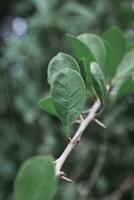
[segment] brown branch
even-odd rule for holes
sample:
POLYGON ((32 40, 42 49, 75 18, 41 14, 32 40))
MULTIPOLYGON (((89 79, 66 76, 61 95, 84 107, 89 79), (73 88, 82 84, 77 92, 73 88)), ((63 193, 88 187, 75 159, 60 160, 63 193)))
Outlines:
POLYGON ((96 163, 92 171, 87 183, 88 187, 88 196, 89 196, 91 191, 97 180, 100 174, 102 168, 105 161, 107 149, 107 144, 105 143, 106 144, 102 144, 100 147, 99 152, 96 163))
POLYGON ((129 176, 131 177, 127 177, 121 184, 117 190, 113 192, 109 195, 102 200, 120 200, 126 192, 127 192, 134 187, 134 177, 132 176, 133 177, 129 176))
POLYGON ((86 186, 85 184, 83 189, 85 191, 81 194, 81 198, 82 200, 86 200, 90 195, 93 188, 100 174, 102 168, 105 161, 107 149, 107 143, 103 143, 105 144, 100 145, 99 152, 96 162, 96 163, 91 173, 87 182, 86 181, 86 186))

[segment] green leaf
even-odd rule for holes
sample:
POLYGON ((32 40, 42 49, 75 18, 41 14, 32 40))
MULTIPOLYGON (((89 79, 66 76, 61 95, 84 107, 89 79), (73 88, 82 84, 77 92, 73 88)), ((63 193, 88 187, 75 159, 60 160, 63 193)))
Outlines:
POLYGON ((105 79, 102 71, 98 63, 94 62, 92 62, 90 68, 91 73, 92 77, 93 85, 95 92, 95 93, 100 100, 103 108, 104 108, 104 107, 106 103, 107 96, 106 85, 105 79))
MULTIPOLYGON (((112 77, 113 77, 116 72, 118 64, 119 64, 123 57, 126 51, 126 39, 123 34, 121 30, 116 27, 111 27, 102 34, 102 38, 106 41, 107 41, 107 43, 105 42, 106 47, 107 51, 106 64, 106 68, 108 67, 109 69, 112 68, 111 70, 108 70, 109 72, 109 76, 112 77), (114 59, 110 56, 113 54, 114 58, 114 59), (111 55, 111 50, 112 52, 112 54, 111 55), (113 61, 111 60, 113 59, 113 61)), ((107 72, 107 68, 106 70, 107 72)))
POLYGON ((45 200, 43 199, 51 200, 53 196, 56 189, 56 184, 55 167, 53 163, 53 158, 49 156, 39 155, 41 156, 35 156, 31 158, 26 161, 25 162, 20 169, 15 180, 14 191, 14 200, 45 200))
POLYGON ((92 53, 89 49, 87 45, 84 44, 81 40, 74 36, 69 34, 67 34, 67 38, 71 48, 72 48, 73 51, 75 56, 76 56, 78 60, 82 60, 83 58, 85 59, 85 63, 86 77, 87 86, 90 87, 91 84, 90 79, 91 79, 90 74, 90 62, 95 61, 95 59, 92 53))
POLYGON ((68 41, 76 56, 80 61, 82 58, 85 58, 88 63, 94 60, 94 57, 92 53, 89 49, 88 46, 83 43, 79 38, 74 36, 70 34, 66 34, 68 41))
POLYGON ((57 116, 57 115, 54 105, 53 101, 51 97, 47 97, 43 99, 39 102, 39 104, 42 109, 50 114, 55 115, 53 116, 57 116))
POLYGON ((113 78, 112 83, 113 87, 112 92, 111 92, 113 96, 116 96, 117 95, 119 90, 122 86, 126 82, 131 79, 134 75, 134 50, 132 50, 126 54, 123 59, 121 63, 119 64, 117 72, 115 77, 113 78))
POLYGON ((48 66, 48 82, 51 83, 53 78, 56 73, 66 68, 66 67, 69 68, 76 70, 77 72, 81 72, 80 71, 78 64, 74 58, 67 54, 63 53, 59 53, 54 57, 53 57, 48 66))
POLYGON ((80 72, 83 79, 86 85, 86 63, 85 58, 82 58, 82 59, 78 61, 78 63, 80 68, 80 72))
POLYGON ((117 66, 118 61, 117 60, 116 53, 117 52, 113 51, 112 47, 109 42, 104 39, 103 38, 104 45, 105 43, 106 53, 106 63, 104 69, 105 74, 108 78, 108 79, 112 80, 110 79, 115 75, 117 68, 118 64, 117 66))
POLYGON ((102 66, 106 65, 105 64, 105 60, 106 54, 105 46, 102 39, 98 36, 94 34, 93 34, 85 33, 87 34, 82 34, 77 37, 80 40, 85 44, 92 53, 96 61, 97 62, 102 66))
POLYGON ((54 103, 55 108, 58 115, 61 120, 65 126, 70 127, 75 121, 79 116, 83 110, 84 104, 85 106, 86 97, 86 93, 85 84, 82 78, 79 73, 71 69, 67 68, 57 73, 53 79, 51 89, 51 93, 54 103))
POLYGON ((118 99, 124 96, 133 91, 134 91, 134 80, 133 79, 129 79, 125 81, 120 88, 117 94, 117 99, 118 99))

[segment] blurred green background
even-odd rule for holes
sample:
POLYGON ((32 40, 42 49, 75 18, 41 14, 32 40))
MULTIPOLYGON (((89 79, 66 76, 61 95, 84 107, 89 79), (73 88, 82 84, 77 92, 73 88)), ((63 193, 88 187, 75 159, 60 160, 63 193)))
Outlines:
MULTIPOLYGON (((50 59, 60 51, 72 54, 66 40, 65 33, 71 33, 75 35, 82 33, 89 32, 100 33, 112 25, 117 25, 123 30, 131 45, 134 46, 134 4, 133 0, 44 0, 1 0, 0 5, 0 200, 13 200, 12 197, 13 184, 16 173, 23 161, 33 155, 45 153, 51 153, 57 158, 63 151, 66 144, 65 131, 59 120, 42 111, 38 105, 38 101, 49 92, 49 86, 47 82, 47 66, 50 59)), ((64 165, 65 172, 76 182, 71 184, 60 181, 58 189, 54 199, 59 200, 73 200, 77 199, 82 200, 133 200, 134 198, 134 95, 131 93, 121 99, 115 106, 110 108, 103 114, 102 119, 108 126, 108 129, 105 131, 93 122, 85 133, 81 143, 80 143, 64 165)))

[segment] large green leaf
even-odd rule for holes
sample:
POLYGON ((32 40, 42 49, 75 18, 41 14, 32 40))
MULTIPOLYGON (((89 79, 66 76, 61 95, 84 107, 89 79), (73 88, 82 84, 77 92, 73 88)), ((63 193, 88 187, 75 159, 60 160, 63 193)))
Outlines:
POLYGON ((75 56, 76 56, 78 60, 82 60, 83 58, 85 59, 85 63, 86 77, 87 86, 89 87, 91 85, 90 78, 91 80, 90 73, 90 63, 93 61, 95 61, 95 59, 92 53, 86 44, 76 37, 72 35, 68 34, 67 33, 67 38, 71 48, 72 48, 73 51, 75 56))
POLYGON ((53 79, 51 89, 51 93, 54 103, 56 111, 59 117, 65 126, 69 127, 79 116, 82 111, 85 104, 86 97, 86 93, 85 84, 80 74, 73 70, 68 68, 67 68, 57 73, 53 79))
POLYGON ((105 107, 107 97, 106 84, 105 80, 104 75, 98 63, 94 62, 92 62, 90 67, 91 75, 92 75, 91 78, 92 76, 93 85, 95 92, 95 93, 100 100, 103 108, 104 108, 104 105, 105 107))
POLYGON ((42 200, 46 199, 47 200, 51 200, 54 194, 56 188, 56 184, 55 167, 53 162, 53 158, 49 156, 39 155, 41 156, 36 156, 29 159, 23 164, 18 173, 15 181, 14 192, 14 200, 42 200))
POLYGON ((116 75, 112 81, 113 88, 112 92, 111 92, 113 96, 116 96, 119 90, 124 84, 124 83, 129 81, 134 75, 134 50, 131 50, 131 51, 127 53, 118 67, 118 69, 116 75))
POLYGON ((121 30, 119 28, 115 27, 111 27, 102 34, 102 39, 103 37, 106 48, 107 52, 106 63, 106 71, 110 72, 109 73, 109 76, 112 77, 115 75, 117 68, 118 65, 122 59, 126 51, 126 39, 123 34, 121 30), (107 69, 108 67, 108 71, 107 69))
POLYGON ((55 74, 61 70, 66 69, 64 68, 68 67, 77 71, 77 72, 81 72, 80 71, 78 64, 74 58, 67 54, 63 53, 59 53, 54 57, 53 57, 48 66, 48 82, 50 83, 52 82, 52 78, 53 78, 55 74))
POLYGON ((82 34, 77 37, 80 40, 87 46, 94 56, 95 60, 102 66, 106 65, 105 64, 105 60, 106 54, 105 46, 102 39, 98 36, 96 34, 92 34, 86 33, 87 34, 82 34))
POLYGON ((42 109, 50 114, 55 115, 53 116, 57 116, 57 115, 53 102, 53 101, 51 97, 45 97, 47 98, 43 98, 39 103, 39 104, 42 109))

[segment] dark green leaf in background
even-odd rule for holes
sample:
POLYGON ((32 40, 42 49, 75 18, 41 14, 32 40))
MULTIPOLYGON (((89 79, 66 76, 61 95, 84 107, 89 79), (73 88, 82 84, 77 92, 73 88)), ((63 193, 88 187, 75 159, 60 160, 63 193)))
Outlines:
POLYGON ((118 28, 114 26, 115 27, 112 27, 107 30, 102 34, 102 38, 104 39, 104 44, 105 42, 107 52, 106 63, 106 73, 107 71, 109 72, 109 76, 112 77, 115 75, 117 68, 117 67, 124 55, 126 51, 126 39, 121 30, 118 28), (108 71, 107 69, 108 67, 108 71))
POLYGON ((78 61, 79 66, 80 68, 80 72, 82 77, 85 82, 86 85, 86 63, 85 58, 82 58, 82 59, 78 61))
POLYGON ((39 104, 42 109, 50 114, 55 115, 53 116, 57 116, 57 115, 53 102, 53 101, 51 97, 47 97, 43 99, 39 102, 39 104))
POLYGON ((115 96, 117 95, 119 90, 125 83, 129 82, 129 84, 130 84, 132 79, 134 75, 134 50, 132 50, 126 54, 118 67, 117 73, 116 74, 112 81, 113 88, 112 92, 113 96, 117 97, 115 96))
POLYGON ((117 68, 118 64, 117 66, 116 52, 114 51, 113 51, 112 47, 108 41, 104 39, 103 38, 104 45, 105 43, 106 53, 106 63, 104 69, 104 71, 108 79, 111 80, 111 78, 115 75, 117 68))
POLYGON ((130 93, 130 92, 134 92, 134 80, 131 78, 130 78, 124 82, 120 88, 117 94, 117 99, 118 99, 130 93))
POLYGON ((92 53, 89 49, 83 42, 79 40, 80 39, 70 34, 66 34, 67 38, 68 41, 70 46, 74 52, 74 53, 79 60, 82 60, 80 59, 84 58, 88 61, 93 61, 94 59, 94 57, 92 53))
POLYGON ((106 51, 105 48, 103 41, 100 37, 95 34, 85 33, 87 34, 82 34, 77 37, 80 40, 85 44, 92 53, 96 61, 97 62, 102 66, 106 65, 105 64, 106 51))
POLYGON ((53 163, 53 158, 49 156, 46 156, 42 155, 40 156, 36 156, 29 159, 23 164, 18 173, 15 181, 14 192, 14 200, 51 200, 53 196, 56 189, 56 184, 55 167, 53 163))
POLYGON ((74 58, 67 54, 63 53, 59 53, 54 57, 53 57, 49 64, 48 69, 48 82, 50 83, 52 82, 52 78, 53 78, 55 74, 61 70, 66 69, 64 68, 68 67, 77 71, 77 72, 81 72, 80 71, 78 64, 74 58))
POLYGON ((74 54, 77 58, 78 60, 82 60, 83 58, 85 59, 85 63, 86 77, 87 86, 89 87, 91 84, 90 78, 91 80, 90 73, 90 62, 95 61, 95 59, 92 53, 86 44, 85 44, 78 38, 72 35, 68 34, 67 35, 67 40, 69 44, 72 49, 74 54))
POLYGON ((93 85, 95 92, 97 96, 100 99, 103 109, 106 103, 107 96, 106 92, 107 94, 106 88, 106 84, 105 80, 104 75, 98 63, 94 62, 92 62, 90 67, 92 80, 93 81, 93 85))
POLYGON ((54 103, 56 111, 59 117, 65 126, 69 127, 77 119, 81 113, 85 104, 86 98, 86 93, 85 84, 82 78, 79 73, 71 69, 67 68, 66 68, 55 75, 52 82, 51 93, 54 103))

